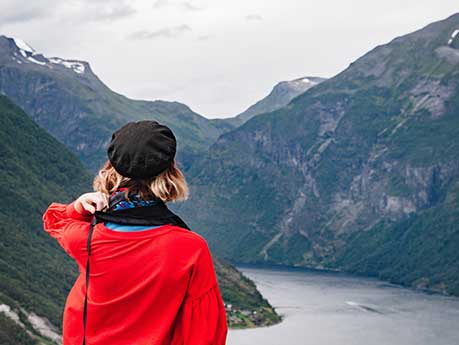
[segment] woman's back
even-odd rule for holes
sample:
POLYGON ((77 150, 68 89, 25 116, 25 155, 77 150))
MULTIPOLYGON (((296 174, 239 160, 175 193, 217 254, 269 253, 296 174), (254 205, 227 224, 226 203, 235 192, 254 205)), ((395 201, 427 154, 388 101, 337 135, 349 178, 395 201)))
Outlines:
MULTIPOLYGON (((86 336, 87 345, 108 344, 112 345, 173 344, 225 344, 227 330, 224 306, 218 286, 210 252, 205 239, 194 232, 172 225, 164 225, 153 229, 129 232, 111 230, 103 223, 99 223, 95 225, 91 243, 91 267, 88 294, 86 336)), ((80 275, 68 296, 63 318, 63 345, 82 345, 83 323, 83 305, 85 289, 85 267, 87 255, 87 238, 89 230, 89 216, 81 216, 72 209, 72 204, 67 205, 52 203, 43 217, 46 231, 58 240, 70 256, 76 260, 80 269, 80 275)))
POLYGON ((43 216, 44 230, 57 240, 64 249, 79 265, 80 274, 69 294, 64 311, 63 326, 63 345, 225 345, 227 330, 225 309, 218 285, 210 251, 204 238, 186 228, 185 222, 167 208, 166 202, 185 201, 188 196, 188 187, 184 176, 175 162, 176 146, 175 136, 169 128, 155 121, 143 120, 128 123, 113 133, 107 151, 108 158, 93 180, 94 193, 85 193, 69 204, 51 203, 43 216), (125 225, 133 226, 137 231, 126 232, 125 225), (90 232, 93 216, 98 221, 90 232), (137 228, 141 226, 152 226, 148 229, 137 228))

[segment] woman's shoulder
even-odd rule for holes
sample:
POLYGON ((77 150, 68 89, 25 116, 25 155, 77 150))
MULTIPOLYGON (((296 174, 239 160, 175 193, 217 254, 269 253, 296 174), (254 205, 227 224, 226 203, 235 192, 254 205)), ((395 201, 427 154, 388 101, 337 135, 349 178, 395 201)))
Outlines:
POLYGON ((206 239, 203 236, 192 230, 187 229, 179 226, 172 226, 172 232, 173 232, 175 236, 173 236, 177 239, 192 243, 202 248, 207 248, 208 246, 206 239))

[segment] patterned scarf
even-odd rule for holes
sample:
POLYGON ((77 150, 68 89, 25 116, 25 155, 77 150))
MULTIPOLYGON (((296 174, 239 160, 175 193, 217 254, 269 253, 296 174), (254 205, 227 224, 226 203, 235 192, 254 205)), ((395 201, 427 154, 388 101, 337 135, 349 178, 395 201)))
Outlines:
POLYGON ((125 191, 129 188, 121 187, 112 193, 109 198, 109 211, 115 211, 128 209, 133 208, 149 206, 162 203, 159 198, 155 198, 148 200, 142 200, 138 194, 129 194, 130 201, 125 198, 125 191))
POLYGON ((165 202, 155 196, 151 199, 147 200, 141 200, 138 194, 129 194, 129 201, 124 197, 124 193, 129 188, 121 187, 112 193, 109 198, 109 208, 105 211, 96 211, 95 214, 96 223, 103 222, 109 222, 127 225, 157 225, 170 224, 179 226, 183 228, 191 230, 185 222, 177 215, 168 208, 165 202))

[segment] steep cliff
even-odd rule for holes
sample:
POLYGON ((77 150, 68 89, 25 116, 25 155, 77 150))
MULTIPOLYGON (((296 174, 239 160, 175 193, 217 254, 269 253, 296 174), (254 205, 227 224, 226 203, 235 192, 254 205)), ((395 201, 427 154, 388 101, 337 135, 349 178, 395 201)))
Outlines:
POLYGON ((192 200, 180 209, 206 237, 215 251, 232 261, 251 262, 265 262, 290 265, 337 268, 377 275, 398 282, 459 293, 459 253, 453 249, 459 247, 458 197, 456 191, 459 174, 459 13, 444 20, 433 23, 417 31, 378 46, 354 62, 344 71, 301 94, 281 109, 254 117, 240 127, 221 136, 205 156, 191 167, 192 200))

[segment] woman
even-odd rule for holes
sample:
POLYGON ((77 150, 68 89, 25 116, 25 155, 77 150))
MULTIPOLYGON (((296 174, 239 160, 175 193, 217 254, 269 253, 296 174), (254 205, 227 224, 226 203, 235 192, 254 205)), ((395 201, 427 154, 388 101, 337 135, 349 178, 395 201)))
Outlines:
POLYGON ((139 121, 128 123, 113 134, 107 151, 108 159, 93 181, 94 192, 84 194, 69 204, 51 203, 43 216, 44 230, 57 240, 64 249, 78 263, 80 274, 67 298, 63 318, 63 345, 150 345, 225 344, 227 332, 226 316, 209 249, 203 237, 189 230, 184 222, 166 207, 166 202, 187 199, 188 190, 184 176, 175 164, 176 140, 171 130, 155 121, 139 121))

